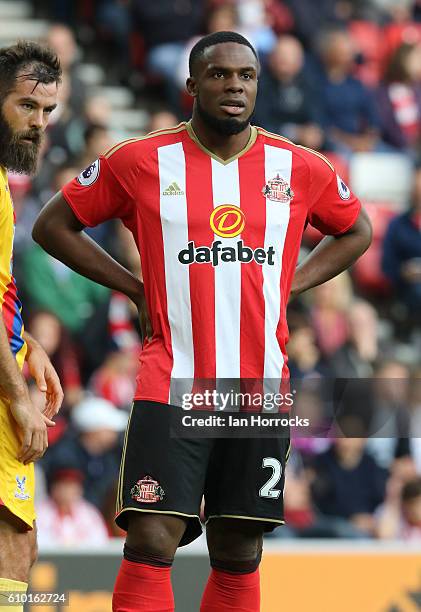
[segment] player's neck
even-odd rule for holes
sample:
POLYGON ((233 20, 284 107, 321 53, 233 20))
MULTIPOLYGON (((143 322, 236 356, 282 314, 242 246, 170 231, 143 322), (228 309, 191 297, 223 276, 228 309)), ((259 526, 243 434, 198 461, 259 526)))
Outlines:
POLYGON ((191 125, 197 138, 203 146, 216 156, 224 160, 230 159, 243 151, 250 140, 251 134, 251 128, 250 124, 241 132, 237 134, 229 136, 221 134, 212 129, 203 122, 200 117, 194 114, 191 121, 191 125))

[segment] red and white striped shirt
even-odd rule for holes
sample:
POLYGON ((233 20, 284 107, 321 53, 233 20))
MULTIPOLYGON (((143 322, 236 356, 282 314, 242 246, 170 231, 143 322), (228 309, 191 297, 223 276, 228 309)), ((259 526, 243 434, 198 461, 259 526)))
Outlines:
POLYGON ((244 150, 230 160, 222 160, 206 149, 198 140, 190 124, 183 123, 170 130, 156 132, 142 138, 133 138, 115 146, 63 188, 63 195, 83 225, 94 226, 110 218, 120 218, 132 232, 139 249, 146 297, 154 334, 141 353, 135 399, 171 403, 170 385, 178 380, 207 379, 258 379, 279 380, 288 376, 286 349, 287 336, 286 307, 304 228, 307 221, 325 234, 340 234, 352 227, 359 213, 360 204, 323 156, 259 128, 252 127, 250 140, 244 150))

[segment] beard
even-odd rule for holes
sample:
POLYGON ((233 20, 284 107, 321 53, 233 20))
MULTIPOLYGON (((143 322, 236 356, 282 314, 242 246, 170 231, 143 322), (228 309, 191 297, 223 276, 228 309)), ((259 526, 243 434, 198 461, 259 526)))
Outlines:
POLYGON ((12 129, 4 116, 2 109, 0 105, 0 165, 13 172, 30 175, 34 174, 36 170, 39 152, 42 141, 42 131, 35 129, 29 130, 22 132, 16 132, 12 129), (29 138, 32 142, 22 142, 23 138, 29 138))
POLYGON ((249 124, 254 111, 249 115, 247 119, 239 120, 234 118, 220 119, 207 112, 201 105, 199 97, 196 97, 196 106, 199 116, 206 125, 217 133, 224 136, 230 136, 238 134, 247 128, 249 124))

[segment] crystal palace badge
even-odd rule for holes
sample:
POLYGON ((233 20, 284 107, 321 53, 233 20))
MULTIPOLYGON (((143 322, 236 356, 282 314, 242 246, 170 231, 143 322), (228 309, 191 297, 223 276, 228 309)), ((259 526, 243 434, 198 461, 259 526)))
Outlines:
POLYGON ((277 173, 276 177, 268 181, 262 190, 263 195, 268 199, 276 202, 289 204, 293 198, 294 194, 291 188, 287 182, 277 173))

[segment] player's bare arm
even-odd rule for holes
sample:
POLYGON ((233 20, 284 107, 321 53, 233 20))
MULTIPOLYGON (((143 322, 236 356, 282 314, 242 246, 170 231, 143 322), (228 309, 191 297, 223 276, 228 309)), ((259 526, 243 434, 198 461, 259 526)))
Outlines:
POLYGON ((62 404, 64 396, 59 378, 48 356, 42 347, 29 333, 25 331, 23 337, 27 345, 26 361, 28 365, 29 371, 31 376, 35 381, 39 390, 45 394, 46 398, 46 403, 43 412, 48 418, 52 419, 58 412, 62 404))
POLYGON ((291 298, 311 288, 321 284, 336 276, 349 267, 367 250, 371 242, 372 234, 371 224, 366 212, 362 209, 357 219, 351 228, 343 234, 336 236, 326 236, 311 252, 297 268, 292 285, 291 298))
POLYGON ((130 272, 116 261, 83 232, 84 227, 75 215, 60 191, 43 208, 34 226, 32 234, 34 240, 50 254, 78 273, 113 290, 118 291, 128 296, 136 305, 139 311, 142 333, 147 337, 151 336, 152 332, 146 308, 143 283, 130 272))
POLYGON ((20 429, 22 439, 22 443, 18 459, 25 464, 35 461, 41 458, 48 446, 47 433, 47 426, 55 426, 54 422, 34 408, 30 399, 27 386, 15 359, 11 353, 8 339, 2 316, 0 316, 0 385, 1 395, 8 399, 11 412, 20 429))

